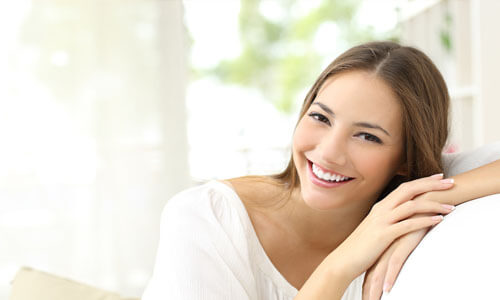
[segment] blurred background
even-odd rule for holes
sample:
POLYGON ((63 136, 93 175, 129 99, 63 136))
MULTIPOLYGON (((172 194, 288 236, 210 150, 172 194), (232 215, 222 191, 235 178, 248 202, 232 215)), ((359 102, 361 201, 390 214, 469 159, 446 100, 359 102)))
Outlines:
POLYGON ((432 58, 446 78, 452 98, 452 131, 446 151, 451 152, 471 149, 485 143, 500 140, 500 92, 497 72, 500 68, 500 42, 498 35, 500 1, 489 0, 197 0, 18 0, 0 2, 0 299, 7 299, 10 282, 21 265, 29 266, 131 296, 140 296, 152 273, 158 240, 160 211, 171 196, 182 189, 213 179, 253 174, 271 174, 283 169, 289 156, 289 147, 300 104, 309 88, 325 66, 341 53, 356 44, 376 39, 392 40, 418 47, 432 58))

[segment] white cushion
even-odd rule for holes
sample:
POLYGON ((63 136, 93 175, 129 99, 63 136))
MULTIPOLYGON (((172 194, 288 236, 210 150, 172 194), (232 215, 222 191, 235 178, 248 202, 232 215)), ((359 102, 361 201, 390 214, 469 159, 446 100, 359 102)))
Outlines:
POLYGON ((381 298, 385 300, 419 300, 423 299, 430 300, 452 299, 457 300, 484 299, 498 299, 498 288, 500 264, 500 219, 498 215, 500 211, 500 193, 468 202, 460 205, 426 235, 420 244, 409 257, 400 273, 394 286, 390 293, 381 298))
MULTIPOLYGON (((470 201, 460 205, 439 224, 428 233, 409 257, 401 271, 393 288, 390 293, 383 296, 381 300, 427 300, 450 299, 459 300, 482 299, 491 299, 498 296, 498 273, 500 269, 500 193, 470 201)), ((445 173, 447 177, 458 174, 491 162, 500 158, 500 141, 472 151, 457 154, 443 155, 443 161, 445 165, 445 173)))
POLYGON ((443 154, 443 158, 444 172, 447 177, 453 176, 478 167, 494 161, 500 159, 500 142, 497 142, 486 145, 474 150, 464 152, 449 154, 443 154))

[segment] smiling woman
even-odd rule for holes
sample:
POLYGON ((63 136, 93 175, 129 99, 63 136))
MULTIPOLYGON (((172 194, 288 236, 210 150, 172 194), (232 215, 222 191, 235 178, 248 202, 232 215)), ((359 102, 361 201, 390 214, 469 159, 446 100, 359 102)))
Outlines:
POLYGON ((294 137, 293 158, 298 174, 302 196, 309 205, 323 210, 346 205, 354 207, 364 216, 373 204, 371 200, 374 194, 379 194, 395 174, 404 175, 401 109, 398 101, 391 88, 374 74, 366 71, 350 71, 337 76, 329 77, 323 84, 315 100, 297 126, 294 137), (336 175, 349 178, 349 180, 332 182, 329 177, 321 179, 319 172, 336 175), (337 189, 323 189, 337 186, 337 189), (314 201, 318 206, 312 205, 314 201))
POLYGON ((363 298, 379 299, 382 288, 380 280, 372 280, 371 270, 387 270, 384 258, 400 246, 413 250, 427 230, 438 223, 460 203, 479 197, 500 192, 494 177, 500 176, 500 160, 451 178, 443 179, 442 150, 447 139, 449 98, 445 82, 434 64, 419 50, 389 42, 373 42, 354 47, 341 55, 326 68, 307 94, 293 138, 292 155, 288 166, 282 173, 270 176, 251 176, 211 182, 182 192, 169 201, 163 211, 160 242, 154 274, 143 296, 143 300, 166 299, 361 299, 364 286, 363 298))

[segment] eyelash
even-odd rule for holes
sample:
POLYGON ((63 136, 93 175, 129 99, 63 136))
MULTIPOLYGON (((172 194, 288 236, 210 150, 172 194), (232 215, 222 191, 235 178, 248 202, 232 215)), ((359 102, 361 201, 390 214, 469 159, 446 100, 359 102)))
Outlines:
POLYGON ((309 116, 318 121, 330 125, 330 120, 329 122, 328 118, 323 115, 319 113, 312 112, 308 114, 309 116))
MULTIPOLYGON (((365 132, 360 132, 362 133, 357 134, 357 136, 364 136, 366 137, 362 139, 364 140, 380 144, 382 144, 382 143, 381 139, 376 136, 365 132)), ((313 112, 309 113, 308 116, 312 117, 314 120, 330 125, 330 122, 328 118, 323 115, 319 113, 313 112)))
POLYGON ((358 136, 365 135, 365 137, 364 139, 368 141, 374 142, 380 144, 382 144, 382 142, 378 137, 368 133, 362 132, 363 133, 359 133, 358 136))

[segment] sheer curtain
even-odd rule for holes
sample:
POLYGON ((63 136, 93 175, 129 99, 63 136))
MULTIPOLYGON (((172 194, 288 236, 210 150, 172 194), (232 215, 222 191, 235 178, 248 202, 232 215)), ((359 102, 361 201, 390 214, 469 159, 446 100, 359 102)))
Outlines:
POLYGON ((187 158, 186 115, 184 102, 186 79, 186 36, 183 24, 183 8, 180 0, 107 0, 37 1, 0 3, 1 40, 0 57, 0 205, 0 298, 7 299, 9 283, 20 266, 26 265, 130 296, 140 296, 152 270, 157 244, 160 212, 164 204, 172 194, 190 185, 187 158))

